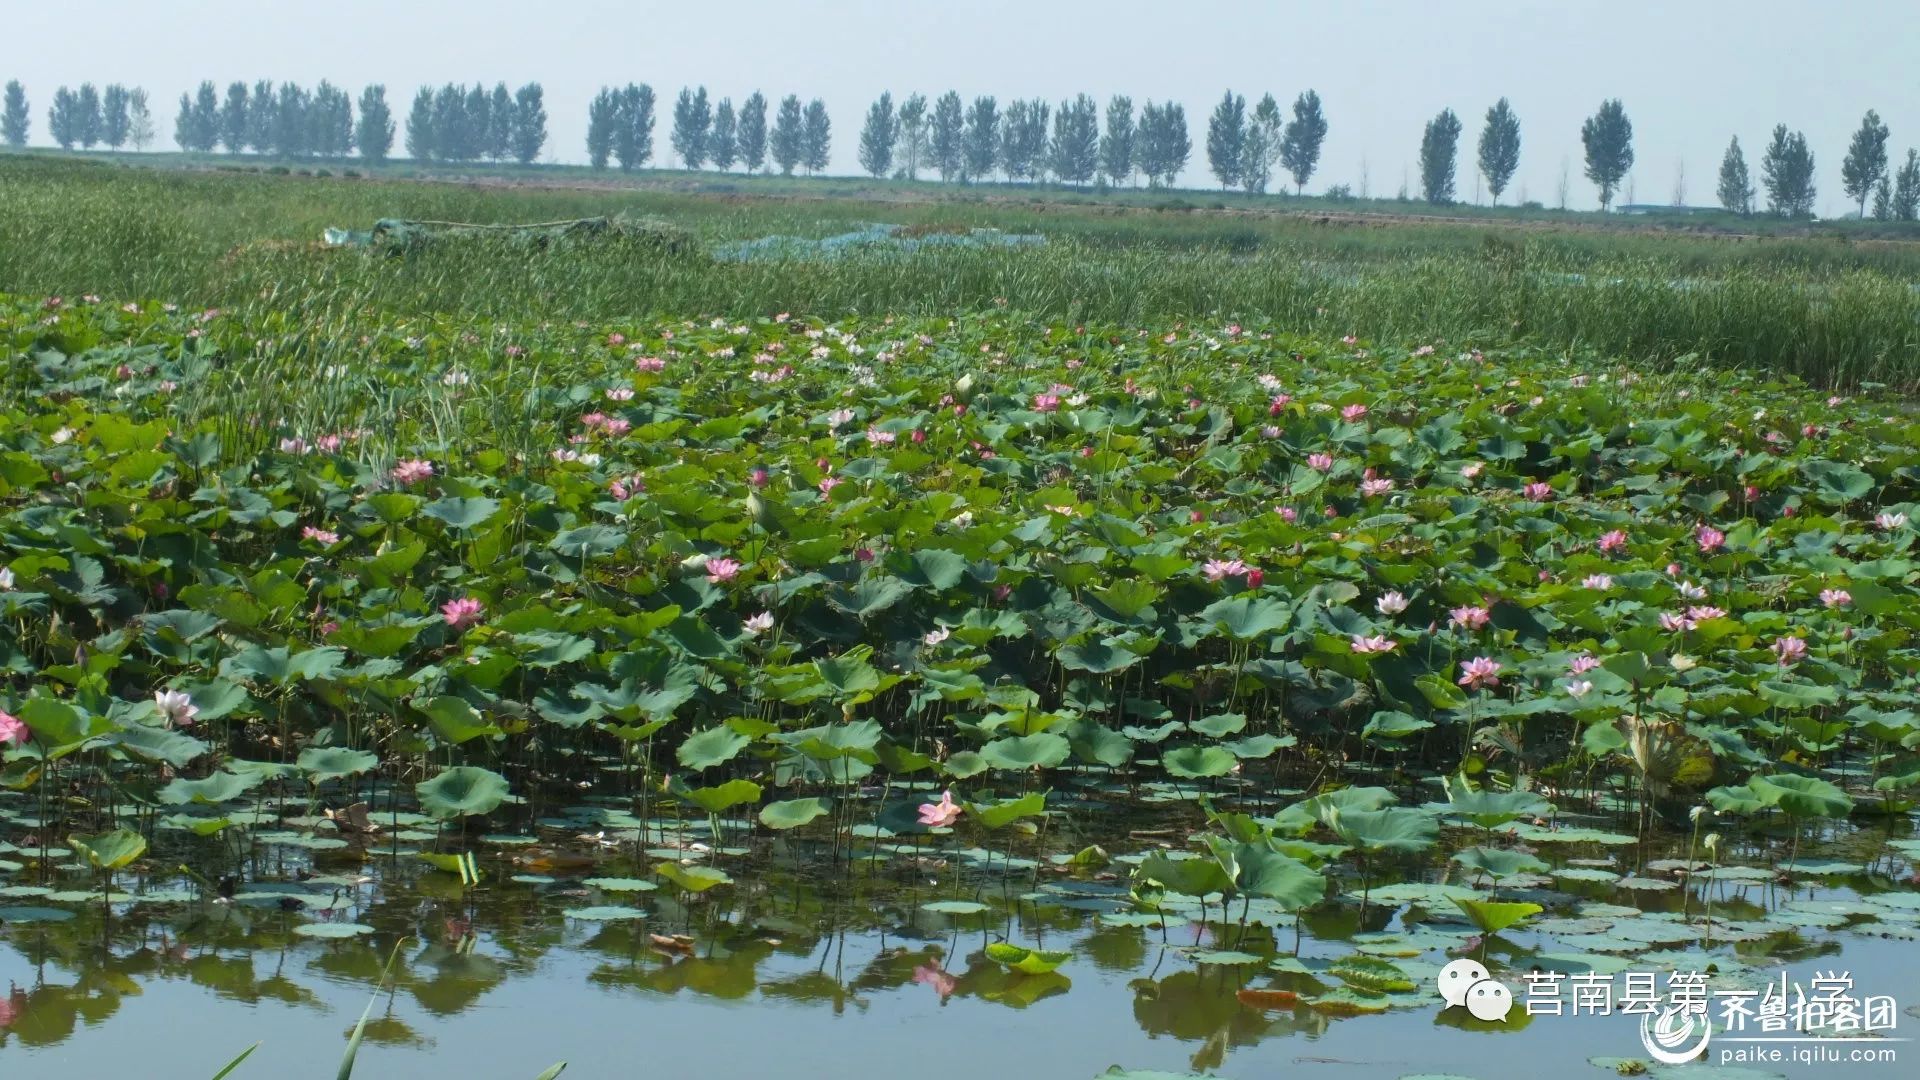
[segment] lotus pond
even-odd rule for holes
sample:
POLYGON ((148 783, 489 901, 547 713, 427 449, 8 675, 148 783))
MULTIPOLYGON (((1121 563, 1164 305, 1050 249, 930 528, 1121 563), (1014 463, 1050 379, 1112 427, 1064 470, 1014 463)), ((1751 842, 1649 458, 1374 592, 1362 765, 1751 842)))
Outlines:
POLYGON ((1849 972, 1858 993, 1920 1003, 1916 577, 1910 515, 1920 488, 1920 422, 1901 399, 1831 398, 1785 382, 1543 353, 1299 338, 1260 325, 1067 326, 1003 316, 824 323, 779 317, 595 325, 176 311, 163 303, 8 298, 0 309, 0 984, 0 1064, 10 1075, 211 1077, 254 1042, 231 1076, 324 1073, 352 1041, 354 1075, 585 1075, 838 1076, 907 1068, 920 1077, 1264 1076, 1305 1065, 1356 1077, 1900 1075, 1897 1064, 1648 1065, 1635 1015, 1473 1017, 1438 1000, 1442 966, 1469 957, 1512 986, 1695 970, 1726 991, 1849 972))

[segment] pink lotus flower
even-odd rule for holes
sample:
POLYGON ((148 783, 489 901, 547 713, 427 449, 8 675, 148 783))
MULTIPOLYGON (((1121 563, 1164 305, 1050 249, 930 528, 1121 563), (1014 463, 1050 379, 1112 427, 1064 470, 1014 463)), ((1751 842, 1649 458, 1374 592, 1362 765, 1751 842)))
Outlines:
POLYGON ((1662 612, 1659 618, 1660 624, 1665 631, 1672 632, 1684 632, 1694 630, 1697 625, 1695 621, 1687 617, 1684 613, 1670 612, 1662 612))
POLYGON ((1376 602, 1376 611, 1384 615, 1392 616, 1402 613, 1407 609, 1409 602, 1403 594, 1396 590, 1385 593, 1376 602))
POLYGON ((755 467, 750 471, 748 479, 751 485, 756 488, 765 488, 771 480, 769 470, 764 467, 755 467))
POLYGON ((870 443, 878 445, 889 445, 894 443, 897 438, 896 433, 885 431, 876 427, 868 427, 866 437, 870 443))
POLYGON ((1480 656, 1467 661, 1462 668, 1462 675, 1457 681, 1459 685, 1473 689, 1499 686, 1498 672, 1503 668, 1500 663, 1484 656, 1480 656))
POLYGON ((1223 560, 1219 559, 1211 559, 1203 564, 1202 571, 1207 580, 1217 582, 1227 577, 1246 574, 1250 568, 1240 559, 1223 560))
POLYGON ((24 744, 31 734, 26 725, 16 717, 0 709, 0 745, 10 744, 16 746, 24 744))
POLYGON ((1381 478, 1364 480, 1360 486, 1361 495, 1368 497, 1372 497, 1385 494, 1393 490, 1395 484, 1391 479, 1381 478))
POLYGON ((1702 605, 1688 608, 1687 618, 1696 623, 1725 617, 1727 613, 1724 609, 1712 606, 1702 605))
POLYGON ((1292 524, 1297 521, 1297 512, 1292 506, 1277 506, 1275 510, 1282 520, 1292 524))
POLYGON ((929 828, 938 828, 950 826, 959 819, 963 811, 961 807, 954 803, 950 791, 943 791, 940 802, 921 804, 918 808, 919 824, 929 828))
POLYGON ((947 640, 951 635, 951 631, 944 627, 939 627, 923 635, 923 643, 929 647, 935 647, 947 640))
POLYGON ((410 486, 429 480, 434 474, 434 468, 431 462, 421 459, 407 459, 398 463, 390 472, 391 479, 400 485, 410 486))
POLYGON ((768 612, 761 612, 743 621, 745 632, 751 636, 757 636, 771 629, 774 621, 772 615, 768 612))
POLYGON ((310 526, 303 527, 302 534, 304 539, 311 540, 322 545, 331 545, 339 541, 338 533, 310 526))
POLYGON ((1583 654, 1574 658, 1569 664, 1570 673, 1577 676, 1596 669, 1602 666, 1602 661, 1588 654, 1583 654))
POLYGON ((1603 534, 1599 539, 1597 547, 1601 553, 1609 553, 1624 550, 1628 543, 1628 537, 1625 531, 1616 529, 1603 534))
POLYGON ((616 402, 624 402, 632 400, 636 392, 630 387, 616 387, 605 390, 605 396, 608 400, 616 402))
POLYGON ((1349 422, 1357 421, 1369 413, 1366 405, 1357 403, 1348 405, 1341 410, 1341 415, 1343 419, 1349 422))
POLYGON ((839 478, 831 476, 826 476, 818 484, 819 489, 823 495, 829 495, 834 488, 844 482, 839 478))
POLYGON ((607 489, 614 499, 623 501, 645 490, 645 485, 643 480, 638 474, 616 478, 610 481, 607 489))
POLYGON ((1033 396, 1033 409, 1038 412, 1045 413, 1053 412, 1058 410, 1061 399, 1058 394, 1042 392, 1033 396))
POLYGON ((706 562, 705 567, 708 580, 713 583, 717 584, 729 581, 736 577, 742 568, 742 564, 737 560, 722 557, 710 559, 706 562))
POLYGON ((1907 522, 1907 516, 1903 513, 1897 513, 1882 512, 1876 516, 1875 521, 1876 526, 1883 531, 1895 531, 1905 526, 1907 522))
POLYGON ((634 365, 635 369, 640 372, 655 373, 663 371, 666 363, 663 358, 647 356, 635 358, 634 365))
POLYGON ((1483 471, 1484 467, 1483 463, 1477 462, 1469 462, 1461 468, 1460 472, 1462 477, 1466 479, 1471 479, 1475 478, 1483 471))
POLYGON ((1549 501, 1554 493, 1551 484, 1546 482, 1533 482, 1524 486, 1523 493, 1527 499, 1537 502, 1549 501))
POLYGON ((169 725, 185 727, 192 725, 199 712, 189 695, 183 692, 174 690, 162 690, 156 692, 154 698, 156 706, 166 718, 169 725))
POLYGON ((1451 609, 1449 623, 1456 628, 1474 630, 1484 628, 1490 620, 1490 613, 1487 608, 1479 606, 1463 606, 1451 609))
POLYGON ((1829 589, 1821 590, 1819 597, 1826 608, 1833 609, 1847 606, 1852 603, 1852 597, 1846 589, 1829 589))
POLYGON ((1367 636, 1356 634, 1351 638, 1351 648, 1354 653, 1363 655, 1389 652, 1397 648, 1397 642, 1383 635, 1367 636))
POLYGON ((1724 532, 1708 526, 1702 525, 1696 531, 1696 542, 1700 550, 1704 553, 1711 553, 1723 547, 1726 539, 1724 532))
POLYGON ((485 606, 479 600, 469 597, 462 597, 450 601, 442 605, 440 610, 446 622, 456 631, 463 630, 481 621, 485 606))
POLYGON ((1794 636, 1784 636, 1777 639, 1772 647, 1778 659, 1779 666, 1788 667, 1804 659, 1807 653, 1807 643, 1801 638, 1794 636))
POLYGON ((1567 694, 1576 698, 1583 697, 1593 689, 1593 685, 1590 681, 1574 679, 1566 683, 1567 694))
POLYGON ((1583 579, 1583 587, 1593 590, 1605 592, 1610 590, 1613 586, 1613 580, 1609 574, 1592 574, 1583 579))
POLYGON ((1279 415, 1292 400, 1291 395, 1281 393, 1274 396, 1271 400, 1269 406, 1269 415, 1279 415))
POLYGON ((1308 463, 1309 467, 1319 472, 1328 472, 1334 467, 1334 459, 1330 454, 1322 453, 1309 454, 1308 463))
POLYGON ((297 437, 279 439, 278 448, 281 452, 298 455, 303 455, 309 452, 311 446, 305 439, 297 437))
POLYGON ((915 984, 931 986, 943 1003, 957 990, 958 980, 953 976, 937 966, 929 965, 920 965, 913 969, 912 980, 915 984))
POLYGON ((1250 590, 1256 590, 1262 587, 1264 580, 1264 571, 1258 568, 1249 567, 1245 574, 1245 585, 1250 590))

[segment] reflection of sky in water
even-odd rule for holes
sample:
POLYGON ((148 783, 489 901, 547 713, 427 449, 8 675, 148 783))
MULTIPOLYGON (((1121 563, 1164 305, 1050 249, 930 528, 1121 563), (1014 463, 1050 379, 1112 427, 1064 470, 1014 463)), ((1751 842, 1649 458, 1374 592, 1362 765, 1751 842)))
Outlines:
MULTIPOLYGON (((567 1076, 844 1077, 880 1068, 926 1080, 996 1077, 1092 1077, 1114 1064, 1179 1072, 1198 1066, 1244 1080, 1310 1067, 1324 1074, 1371 1078, 1446 1072, 1488 1080, 1609 1075, 1584 1063, 1593 1056, 1640 1056, 1637 1018, 1537 1017, 1504 1033, 1459 1030, 1433 1006, 1349 1018, 1252 1010, 1234 996, 1242 986, 1285 985, 1261 969, 1200 965, 1162 947, 1157 928, 1065 928, 1075 916, 1054 911, 1015 930, 1013 940, 1071 949, 1070 988, 1017 1008, 982 997, 1018 998, 1023 985, 980 957, 981 930, 961 930, 953 970, 959 989, 943 1004, 933 981, 914 982, 913 970, 956 939, 945 935, 909 939, 867 931, 819 937, 787 922, 794 910, 761 908, 758 936, 736 936, 733 959, 673 959, 652 951, 646 934, 682 928, 662 896, 639 898, 661 916, 640 923, 555 923, 562 903, 548 903, 548 919, 529 918, 533 893, 516 889, 479 914, 483 937, 469 956, 442 944, 407 948, 398 992, 379 1005, 356 1075, 373 1078, 422 1076, 533 1077, 557 1059, 570 1062, 567 1076), (519 958, 492 935, 504 919, 528 945, 519 958)), ((90 952, 69 935, 43 972, 47 984, 82 983, 91 993, 66 1037, 46 1047, 26 1043, 59 1036, 54 1019, 20 1021, 0 1049, 0 1076, 206 1078, 253 1040, 264 1044, 235 1077, 330 1075, 385 954, 382 945, 296 940, 246 958, 236 947, 180 958, 160 955, 157 921, 148 928, 152 951, 114 963, 115 973, 77 971, 90 952)), ((1892 994, 1905 1006, 1920 1003, 1920 945, 1842 932, 1808 931, 1807 941, 1839 943, 1803 951, 1787 970, 1804 985, 1816 970, 1850 970, 1859 995, 1892 994)), ((62 928, 13 923, 0 941, 0 983, 36 984, 32 956, 62 928)), ((440 925, 443 915, 403 900, 362 914, 384 930, 440 925)), ((1773 1066, 1784 1075, 1905 1076, 1899 1066, 1773 1066)), ((254 934, 277 936, 296 918, 254 913, 254 934)), ((1346 956, 1346 944, 1306 938, 1303 957, 1346 956)), ((1191 944, 1193 927, 1174 922, 1169 945, 1191 944)), ((1350 919, 1320 923, 1323 934, 1353 929, 1350 919)), ((1539 935, 1507 934, 1519 947, 1536 944, 1539 935)), ((799 921, 814 926, 820 909, 810 905, 799 921)), ((1496 940, 1489 961, 1508 959, 1496 940)))

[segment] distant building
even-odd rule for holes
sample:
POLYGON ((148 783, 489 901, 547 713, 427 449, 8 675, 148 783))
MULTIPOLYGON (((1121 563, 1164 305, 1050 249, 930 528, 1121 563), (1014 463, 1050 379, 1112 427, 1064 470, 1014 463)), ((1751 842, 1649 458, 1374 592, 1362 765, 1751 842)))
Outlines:
POLYGON ((1704 215, 1725 213, 1724 208, 1717 206, 1694 206, 1659 204, 1642 204, 1634 203, 1617 205, 1613 209, 1615 213, 1639 215, 1661 214, 1668 215, 1704 215))

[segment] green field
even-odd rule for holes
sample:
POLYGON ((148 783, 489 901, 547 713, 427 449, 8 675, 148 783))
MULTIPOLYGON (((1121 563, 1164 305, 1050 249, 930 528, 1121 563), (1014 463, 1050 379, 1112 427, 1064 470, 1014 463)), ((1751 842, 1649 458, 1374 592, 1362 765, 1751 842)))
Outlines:
POLYGON ((313 313, 323 321, 366 311, 598 319, 647 313, 844 315, 1009 310, 1063 320, 1264 319, 1296 331, 1383 339, 1514 343, 1657 363, 1684 360, 1771 369, 1825 385, 1912 384, 1920 374, 1920 248, 1840 237, 1766 238, 1531 224, 1405 221, 1382 216, 1321 221, 1324 215, 1110 205, 1091 197, 1006 200, 977 196, 875 200, 872 186, 840 181, 735 180, 740 192, 424 182, 243 172, 149 170, 36 156, 0 159, 0 289, 21 293, 169 298, 185 304, 313 313), (661 218, 706 244, 776 235, 825 236, 873 222, 932 228, 987 227, 1046 236, 1044 247, 1014 252, 954 248, 903 255, 719 263, 699 252, 668 258, 607 245, 538 253, 472 245, 390 260, 316 248, 327 226, 364 228, 383 216, 478 222, 527 222, 624 212, 661 218))

